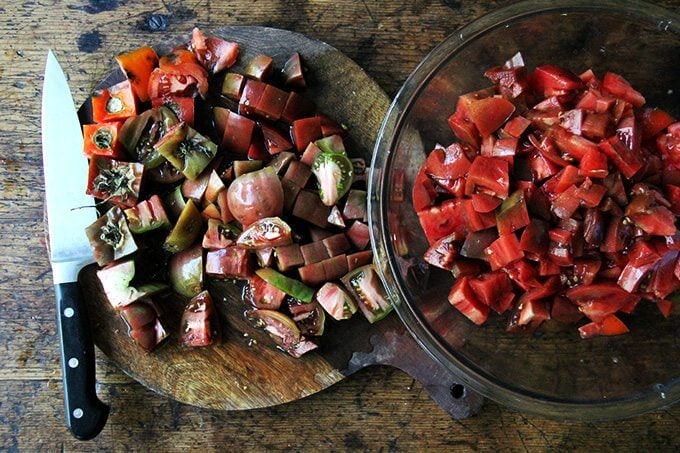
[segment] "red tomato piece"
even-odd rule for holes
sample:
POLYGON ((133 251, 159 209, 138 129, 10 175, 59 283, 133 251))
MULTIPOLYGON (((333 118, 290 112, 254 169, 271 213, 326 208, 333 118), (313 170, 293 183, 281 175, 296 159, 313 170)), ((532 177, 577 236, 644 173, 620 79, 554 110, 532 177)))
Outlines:
POLYGON ((642 107, 645 103, 645 98, 629 84, 629 82, 619 75, 612 72, 607 72, 604 77, 602 86, 604 90, 619 98, 624 100, 629 103, 638 108, 642 107))
POLYGON ((673 117, 663 110, 656 108, 644 108, 640 116, 640 125, 642 132, 642 139, 645 140, 652 138, 665 129, 674 122, 673 117))
POLYGON ((106 89, 96 90, 92 95, 91 99, 93 120, 98 123, 105 122, 120 121, 136 115, 137 111, 135 96, 132 90, 132 86, 129 80, 125 80, 106 89))
POLYGON ((611 116, 607 113, 594 113, 586 113, 585 117, 581 126, 581 134, 585 137, 592 140, 600 140, 610 135, 612 124, 611 116))
POLYGON ((591 150, 599 150, 596 144, 580 136, 571 133, 563 128, 558 126, 554 126, 548 130, 548 136, 554 139, 556 145, 561 151, 570 155, 580 160, 591 150))
POLYGON ((545 65, 536 68, 529 76, 529 81, 530 85, 533 90, 546 96, 551 96, 554 92, 573 91, 578 90, 583 88, 583 82, 580 78, 570 71, 559 66, 553 65, 545 65))
POLYGON ((449 302, 465 316, 477 325, 482 325, 487 319, 490 310, 488 306, 479 301, 476 297, 469 283, 469 277, 466 276, 458 279, 451 289, 448 298, 449 302))
POLYGON ((267 84, 256 80, 248 79, 243 89, 239 103, 239 113, 250 115, 258 114, 257 109, 261 99, 267 86, 267 84))
POLYGON ((468 222, 468 229, 473 232, 484 230, 492 227, 496 225, 496 215, 492 212, 482 213, 475 210, 470 199, 462 200, 466 217, 468 222))
POLYGON ((472 101, 468 106, 468 116, 475 125, 482 137, 486 137, 501 127, 510 117, 515 110, 515 106, 505 98, 491 97, 472 101))
POLYGON ((84 153, 88 158, 95 155, 119 159, 124 157, 122 146, 118 139, 123 122, 109 122, 107 123, 101 123, 97 124, 83 125, 84 153))
POLYGON ((531 124, 531 121, 524 117, 518 115, 511 119, 504 125, 503 130, 508 134, 516 138, 520 138, 531 124))
POLYGON ((601 141, 598 148, 612 161, 625 177, 632 178, 642 167, 642 163, 637 155, 620 140, 616 135, 606 140, 601 141))
POLYGON ((213 74, 217 73, 232 66, 236 61, 238 56, 239 48, 237 43, 227 41, 215 37, 205 38, 196 26, 192 32, 191 47, 200 63, 209 71, 213 74))
POLYGON ((462 142, 479 149, 480 139, 479 132, 473 122, 467 118, 458 110, 448 118, 448 124, 456 137, 462 142))
POLYGON ((498 305, 506 302, 503 297, 508 293, 512 293, 513 288, 509 278, 504 272, 497 271, 483 274, 476 278, 469 278, 469 284, 477 299, 489 307, 500 313, 503 308, 498 305))
POLYGON ((229 111, 227 122, 225 126, 224 133, 222 137, 221 148, 237 154, 247 154, 253 139, 256 123, 252 120, 246 117, 233 112, 229 111))
POLYGON ((511 263, 525 257, 519 242, 514 234, 510 234, 501 237, 492 243, 489 247, 484 250, 492 270, 500 269, 511 263))
POLYGON ((437 195, 433 184, 431 180, 427 175, 425 171, 425 166, 423 165, 416 177, 414 183, 412 193, 413 206, 416 212, 419 212, 432 206, 437 195))
POLYGON ((510 181, 509 176, 509 167, 508 162, 502 159, 492 157, 478 156, 472 163, 469 170, 465 192, 469 195, 475 192, 475 189, 480 189, 488 194, 502 198, 508 198, 510 181))
POLYGON ((629 332, 629 330, 619 318, 612 314, 601 320, 601 322, 593 322, 585 325, 579 328, 579 331, 581 338, 586 339, 601 335, 608 336, 620 335, 629 332))
POLYGON ((580 176, 596 178, 605 178, 608 174, 608 164, 606 156, 598 150, 592 149, 593 150, 588 150, 581 160, 578 171, 580 176))
POLYGON ((454 264, 454 260, 459 253, 455 242, 461 239, 455 232, 438 240, 424 253, 423 258, 427 263, 445 270, 451 270, 454 264))
POLYGON ((429 154, 425 164, 426 171, 431 178, 442 179, 449 179, 454 180, 464 176, 470 168, 471 164, 462 147, 458 143, 454 143, 445 149, 440 148, 436 148, 429 154))
POLYGON ((484 193, 478 193, 471 196, 472 206, 474 210, 480 213, 486 213, 494 211, 497 207, 501 205, 502 201, 501 199, 484 193))
POLYGON ((431 245, 441 238, 449 235, 455 233, 461 237, 468 233, 468 222, 465 210, 463 200, 447 200, 439 206, 433 206, 418 212, 419 221, 428 240, 431 245))

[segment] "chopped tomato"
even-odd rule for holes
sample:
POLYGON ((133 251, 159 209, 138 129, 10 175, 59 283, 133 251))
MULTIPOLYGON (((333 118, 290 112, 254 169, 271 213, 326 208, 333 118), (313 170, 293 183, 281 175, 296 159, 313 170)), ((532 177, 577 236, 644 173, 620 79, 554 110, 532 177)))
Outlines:
POLYGON ((543 94, 543 96, 550 96, 556 93, 581 89, 583 86, 581 79, 570 71, 564 68, 554 65, 545 65, 536 68, 529 76, 529 82, 533 90, 543 94))
POLYGON ((213 74, 217 73, 234 65, 238 57, 239 47, 237 43, 226 41, 222 39, 214 37, 205 38, 199 29, 195 27, 192 32, 191 47, 197 59, 203 66, 207 70, 213 74))
POLYGON ((473 322, 478 325, 483 324, 486 320, 490 311, 489 307, 477 299, 469 283, 469 277, 463 277, 458 279, 451 289, 448 298, 449 302, 455 307, 464 315, 473 322))
POLYGON ((465 176, 470 167, 471 163, 464 152, 462 148, 459 144, 455 143, 445 149, 436 148, 429 154, 425 164, 426 172, 431 178, 446 180, 453 180, 465 176))
POLYGON ((179 122, 184 122, 193 127, 194 122, 195 108, 195 102, 193 97, 168 96, 163 98, 155 98, 151 100, 152 104, 152 107, 157 107, 162 105, 168 107, 177 117, 179 122))
POLYGON ((519 242, 514 234, 507 234, 509 235, 502 236, 485 249, 485 253, 492 270, 500 269, 515 261, 525 257, 519 242))
POLYGON ((447 200, 439 206, 433 206, 418 212, 420 223, 430 244, 434 244, 438 240, 455 232, 462 237, 468 232, 464 203, 460 200, 447 200))
POLYGON ((491 157, 477 156, 470 167, 465 190, 466 194, 470 195, 478 190, 504 199, 508 197, 510 183, 508 162, 502 159, 491 157))
POLYGON ((149 77, 158 64, 159 60, 158 56, 153 48, 149 47, 141 47, 141 48, 125 53, 116 56, 116 60, 130 82, 133 90, 139 100, 145 102, 149 100, 148 89, 149 77))
POLYGON ((96 155, 119 159, 124 157, 123 148, 118 138, 123 122, 110 122, 108 123, 103 123, 87 125, 83 125, 84 150, 84 154, 88 157, 96 155))
POLYGON ((602 86, 604 90, 628 102, 637 108, 642 107, 645 103, 645 98, 628 83, 624 78, 617 74, 612 72, 607 72, 604 77, 602 86))
POLYGON ((482 137, 486 137, 501 127, 509 118, 515 110, 515 106, 507 100, 502 98, 492 97, 472 101, 468 106, 468 114, 470 119, 474 123, 482 137))
POLYGON ((579 331, 581 338, 586 339, 601 335, 608 336, 620 335, 629 332, 629 330, 619 318, 612 314, 605 318, 599 322, 592 322, 579 328, 579 331))
POLYGON ((137 108, 135 96, 132 90, 132 85, 128 79, 106 89, 98 90, 93 93, 91 99, 93 120, 98 123, 124 120, 137 114, 137 108))

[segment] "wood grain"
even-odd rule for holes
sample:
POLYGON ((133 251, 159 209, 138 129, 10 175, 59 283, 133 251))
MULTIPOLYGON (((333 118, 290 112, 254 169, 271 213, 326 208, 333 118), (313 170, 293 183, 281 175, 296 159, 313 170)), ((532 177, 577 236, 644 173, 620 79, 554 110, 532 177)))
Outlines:
MULTIPOLYGON (((237 449, 251 451, 269 449, 308 450, 381 450, 616 451, 679 451, 680 406, 624 421, 605 423, 565 423, 516 413, 488 401, 480 415, 464 421, 453 420, 432 402, 422 387, 398 370, 382 367, 370 368, 322 392, 293 403, 261 410, 226 412, 194 408, 158 396, 126 377, 99 354, 98 375, 101 396, 114 407, 106 430, 95 440, 83 444, 71 438, 64 428, 52 284, 43 240, 41 155, 39 129, 39 104, 46 48, 55 49, 70 78, 76 102, 81 104, 97 81, 113 68, 110 58, 116 51, 158 41, 160 32, 147 31, 152 15, 166 15, 170 32, 187 34, 192 26, 261 25, 290 29, 327 42, 360 63, 388 94, 393 96, 406 77, 436 43, 465 23, 510 1, 419 0, 410 2, 390 0, 284 1, 273 0, 247 1, 105 0, 29 1, 0 1, 2 47, 0 56, 0 301, 0 451, 175 451, 192 449, 206 451, 237 449)), ((679 0, 662 0, 657 3, 680 12, 679 0)))

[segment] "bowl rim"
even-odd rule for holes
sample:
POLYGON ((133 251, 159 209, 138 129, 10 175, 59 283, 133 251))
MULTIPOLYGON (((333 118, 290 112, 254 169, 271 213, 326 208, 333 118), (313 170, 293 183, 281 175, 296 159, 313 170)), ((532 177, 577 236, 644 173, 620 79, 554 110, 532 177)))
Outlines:
POLYGON ((680 16, 657 5, 637 0, 623 2, 615 0, 525 0, 493 11, 475 20, 454 32, 429 52, 408 77, 396 95, 383 121, 374 149, 368 183, 368 218, 373 251, 376 257, 377 271, 399 316, 415 340, 431 357, 472 389, 497 402, 518 410, 551 418, 590 421, 624 418, 663 408, 680 401, 680 378, 676 378, 665 385, 658 384, 651 389, 631 396, 593 401, 569 401, 547 397, 521 390, 499 381, 461 357, 455 356, 432 331, 408 302, 398 278, 398 266, 393 255, 389 252, 392 248, 388 225, 388 204, 381 201, 389 199, 388 173, 383 171, 391 160, 391 152, 396 144, 397 136, 415 98, 437 70, 453 54, 480 35, 509 23, 543 14, 605 11, 628 15, 654 23, 661 32, 670 32, 680 36, 680 16))

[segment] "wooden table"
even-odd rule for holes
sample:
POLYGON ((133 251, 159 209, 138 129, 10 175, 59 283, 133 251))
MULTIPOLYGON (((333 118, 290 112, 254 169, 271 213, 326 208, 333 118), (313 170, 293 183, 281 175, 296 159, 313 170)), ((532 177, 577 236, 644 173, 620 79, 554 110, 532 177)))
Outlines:
MULTIPOLYGON (((185 406, 155 395, 119 372, 99 353, 98 376, 102 398, 113 406, 107 427, 97 439, 83 444, 73 439, 64 427, 52 284, 43 232, 43 190, 40 139, 40 96, 46 49, 55 49, 70 79, 76 102, 83 102, 96 82, 112 68, 112 54, 163 39, 159 28, 189 32, 194 25, 265 25, 299 31, 337 47, 363 66, 391 97, 425 54, 448 34, 473 19, 507 1, 422 0, 407 2, 382 0, 290 1, 227 1, 47 0, 18 2, 0 1, 2 48, 0 55, 1 118, 0 123, 0 395, 0 450, 146 450, 307 449, 378 449, 397 450, 426 449, 561 450, 680 450, 680 406, 617 423, 563 423, 520 414, 488 401, 479 416, 463 421, 453 420, 432 402, 420 386, 398 370, 378 367, 366 370, 323 392, 286 406, 243 412, 217 412, 185 406)), ((680 0, 658 2, 678 12, 680 0)))

